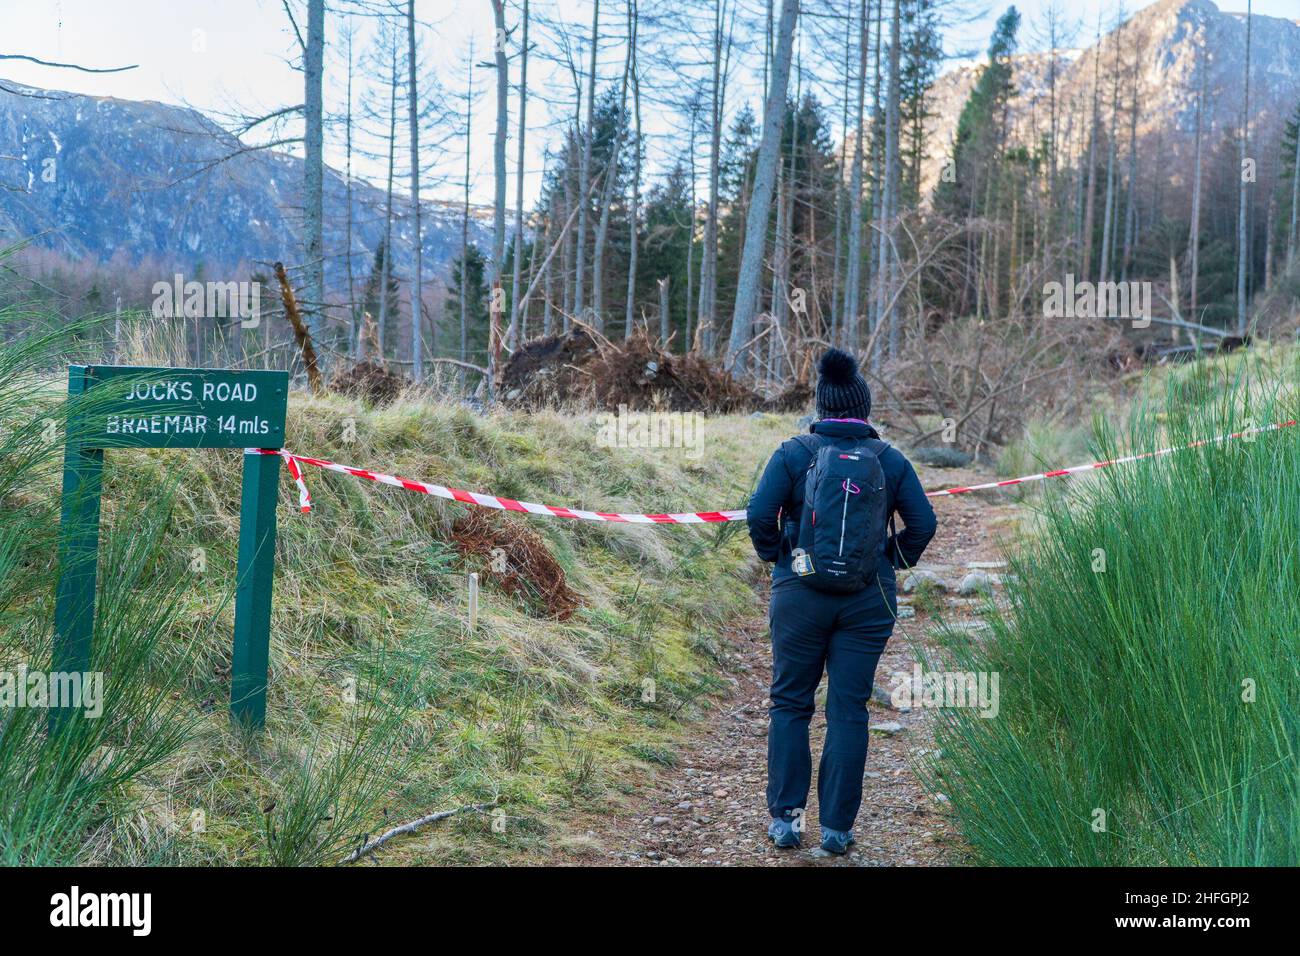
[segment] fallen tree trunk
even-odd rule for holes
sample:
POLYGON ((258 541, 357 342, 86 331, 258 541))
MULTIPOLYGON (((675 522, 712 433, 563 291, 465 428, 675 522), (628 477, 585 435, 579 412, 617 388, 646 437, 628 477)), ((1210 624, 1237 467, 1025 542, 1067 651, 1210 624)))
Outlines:
POLYGON ((318 366, 316 354, 310 333, 303 321, 294 292, 282 263, 278 261, 274 264, 275 274, 280 286, 281 296, 287 316, 293 328, 298 346, 302 356, 309 384, 313 393, 320 394, 324 387, 318 366))

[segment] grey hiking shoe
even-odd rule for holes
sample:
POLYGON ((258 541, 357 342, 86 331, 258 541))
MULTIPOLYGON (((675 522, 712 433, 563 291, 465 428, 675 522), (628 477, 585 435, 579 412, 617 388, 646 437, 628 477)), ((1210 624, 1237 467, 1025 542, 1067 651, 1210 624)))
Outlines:
POLYGON ((799 848, 801 844, 800 836, 791 822, 783 819, 773 819, 768 830, 768 836, 777 848, 799 848))
POLYGON ((821 849, 829 853, 837 855, 843 855, 847 853, 849 846, 856 842, 851 831, 839 831, 823 826, 821 830, 822 836, 821 849))

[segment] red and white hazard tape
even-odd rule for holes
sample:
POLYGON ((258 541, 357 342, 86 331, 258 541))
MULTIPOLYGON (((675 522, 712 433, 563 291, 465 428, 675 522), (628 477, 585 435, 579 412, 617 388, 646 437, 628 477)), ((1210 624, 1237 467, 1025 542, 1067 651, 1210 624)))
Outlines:
MULTIPOLYGON (((295 454, 286 450, 250 449, 245 454, 277 455, 282 458, 299 491, 299 507, 302 512, 311 511, 311 500, 300 465, 305 464, 441 498, 502 510, 557 517, 606 522, 652 524, 688 524, 742 521, 747 517, 744 510, 649 514, 599 512, 520 501, 504 497, 462 490, 353 467, 326 460, 295 454)), ((927 492, 927 497, 951 496, 982 490, 1000 488, 1159 457, 1181 450, 1185 450, 1294 426, 1298 420, 1292 419, 1168 448, 999 481, 927 492)))
POLYGON ((1277 430, 1297 425, 1296 419, 1283 422, 1278 422, 1194 442, 1186 445, 1169 447, 1148 452, 1004 480, 942 490, 927 492, 927 497, 951 496, 981 490, 1001 488, 1051 478, 1061 477, 1111 466, 1125 464, 1166 455, 1175 452, 1241 438, 1248 435, 1277 430))
POLYGON ((246 454, 280 455, 299 489, 299 507, 304 513, 311 510, 311 501, 298 464, 305 464, 441 498, 503 510, 558 517, 595 521, 654 524, 680 524, 711 523, 745 520, 745 510, 654 514, 597 512, 521 501, 504 497, 462 490, 348 466, 330 461, 290 453, 286 450, 246 449, 246 454))

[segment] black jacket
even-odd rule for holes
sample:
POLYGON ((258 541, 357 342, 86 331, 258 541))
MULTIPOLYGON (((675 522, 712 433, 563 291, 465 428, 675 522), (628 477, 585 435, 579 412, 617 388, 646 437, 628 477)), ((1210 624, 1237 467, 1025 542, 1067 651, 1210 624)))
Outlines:
MULTIPOLYGON (((813 456, 799 441, 791 439, 783 443, 772 456, 750 500, 747 511, 748 530, 756 552, 762 560, 774 562, 773 585, 798 578, 790 567, 793 536, 796 532, 802 505, 804 478, 813 456)), ((894 569, 914 566, 936 531, 936 518, 913 467, 902 453, 890 445, 879 457, 888 490, 888 516, 898 515, 906 526, 902 531, 888 537, 882 548, 881 575, 893 579, 894 569)), ((810 432, 833 438, 879 438, 870 424, 847 421, 820 421, 811 425, 810 432)))

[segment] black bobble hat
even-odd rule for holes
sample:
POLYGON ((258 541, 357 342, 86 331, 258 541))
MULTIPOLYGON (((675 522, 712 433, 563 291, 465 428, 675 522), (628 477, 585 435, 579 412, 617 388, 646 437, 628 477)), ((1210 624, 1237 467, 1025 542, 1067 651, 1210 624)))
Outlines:
POLYGON ((833 348, 825 353, 819 362, 819 377, 815 393, 818 418, 854 418, 866 421, 870 413, 872 401, 870 390, 865 380, 859 372, 857 360, 847 352, 833 348))

